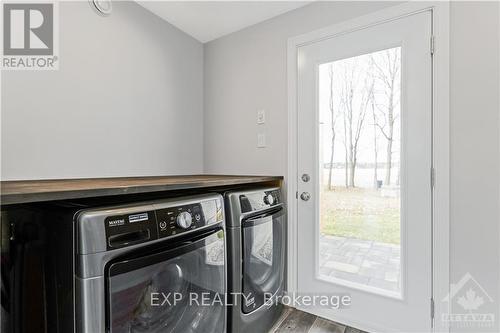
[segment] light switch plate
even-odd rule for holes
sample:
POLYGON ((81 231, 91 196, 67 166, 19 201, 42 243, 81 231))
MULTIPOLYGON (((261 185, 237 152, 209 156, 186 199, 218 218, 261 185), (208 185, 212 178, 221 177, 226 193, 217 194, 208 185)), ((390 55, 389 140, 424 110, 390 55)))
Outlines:
POLYGON ((265 122, 265 109, 259 109, 257 112, 257 124, 264 124, 265 122))
POLYGON ((259 133, 257 136, 257 148, 262 148, 266 147, 266 134, 264 133, 259 133))

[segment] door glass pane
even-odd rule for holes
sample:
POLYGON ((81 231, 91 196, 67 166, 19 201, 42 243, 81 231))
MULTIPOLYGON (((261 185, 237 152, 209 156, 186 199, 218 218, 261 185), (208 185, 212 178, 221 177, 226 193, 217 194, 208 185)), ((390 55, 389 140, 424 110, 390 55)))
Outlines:
POLYGON ((319 259, 318 276, 322 279, 390 295, 401 295, 401 268, 400 251, 401 218, 400 201, 401 188, 400 175, 401 135, 400 96, 401 86, 401 48, 397 47, 319 65, 319 120, 320 212, 319 259))
POLYGON ((282 211, 273 215, 245 221, 243 224, 243 263, 243 293, 245 296, 242 300, 242 312, 247 313, 254 311, 263 305, 267 294, 273 295, 279 291, 283 277, 284 269, 283 250, 283 226, 284 216, 282 211))
POLYGON ((223 332, 225 325, 225 307, 220 300, 225 291, 224 252, 224 244, 223 231, 205 238, 204 245, 193 250, 162 262, 125 273, 109 277, 109 296, 110 332, 114 333, 149 332, 147 333, 160 332, 223 332))

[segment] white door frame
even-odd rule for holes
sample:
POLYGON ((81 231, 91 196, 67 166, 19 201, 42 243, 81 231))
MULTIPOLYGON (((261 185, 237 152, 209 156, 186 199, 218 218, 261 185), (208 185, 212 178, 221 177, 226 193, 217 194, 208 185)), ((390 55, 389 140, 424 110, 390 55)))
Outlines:
POLYGON ((432 162, 434 170, 434 180, 432 212, 432 240, 433 244, 432 259, 432 291, 434 303, 434 317, 433 324, 434 332, 449 332, 449 325, 441 320, 442 316, 449 313, 449 307, 442 303, 441 299, 449 293, 449 160, 449 2, 419 2, 415 1, 391 7, 325 28, 288 39, 287 59, 288 91, 288 167, 286 183, 288 210, 288 226, 287 293, 297 293, 297 260, 298 256, 297 213, 298 206, 297 193, 298 182, 297 123, 297 49, 302 46, 365 28, 388 21, 424 11, 432 11, 432 31, 435 46, 432 63, 432 144, 432 162))

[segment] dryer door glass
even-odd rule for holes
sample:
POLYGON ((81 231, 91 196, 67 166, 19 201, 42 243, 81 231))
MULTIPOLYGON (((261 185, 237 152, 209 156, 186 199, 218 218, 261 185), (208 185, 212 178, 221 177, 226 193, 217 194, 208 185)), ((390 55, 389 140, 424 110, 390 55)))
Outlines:
POLYGON ((242 289, 244 296, 242 299, 242 312, 249 313, 259 308, 267 301, 279 291, 282 284, 284 271, 284 210, 280 210, 272 214, 268 214, 244 220, 242 224, 243 252, 243 284, 242 289))
POLYGON ((111 333, 145 332, 149 333, 164 332, 200 333, 223 332, 225 328, 225 313, 224 302, 225 284, 224 235, 222 230, 194 241, 183 243, 178 246, 134 258, 127 258, 111 264, 108 269, 108 308, 107 325, 111 333))

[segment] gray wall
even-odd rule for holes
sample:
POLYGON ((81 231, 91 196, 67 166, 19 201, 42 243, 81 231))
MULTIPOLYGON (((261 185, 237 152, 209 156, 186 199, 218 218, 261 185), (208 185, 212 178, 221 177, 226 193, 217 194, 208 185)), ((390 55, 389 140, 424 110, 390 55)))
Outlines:
MULTIPOLYGON (((497 301, 487 309, 497 314, 497 325, 490 330, 498 332, 499 270, 499 183, 499 76, 499 3, 473 3, 456 2, 451 5, 450 49, 451 95, 451 201, 450 205, 451 225, 451 282, 456 283, 469 271, 497 301)), ((287 175, 287 101, 286 44, 287 38, 379 9, 388 5, 383 3, 350 2, 346 3, 316 3, 208 43, 205 49, 205 171, 210 172, 287 175), (268 148, 256 149, 256 136, 261 129, 256 123, 256 110, 260 108, 267 108, 267 123, 265 127, 268 137, 268 148)))
MULTIPOLYGON (((451 176, 451 278, 456 283, 465 273, 470 272, 495 300, 496 304, 492 305, 486 300, 482 311, 498 309, 500 286, 499 270, 500 266, 499 251, 499 185, 500 179, 499 148, 499 60, 499 2, 479 3, 456 2, 451 4, 450 69, 450 78, 451 176)), ((499 332, 499 319, 497 311, 496 326, 490 331, 499 332)), ((468 331, 458 328, 454 331, 468 331)))
POLYGON ((2 180, 23 179, 153 175, 198 173, 203 171, 203 45, 133 2, 115 2, 111 17, 103 18, 93 12, 87 2, 60 2, 60 69, 56 71, 2 72, 2 146, 2 180))

